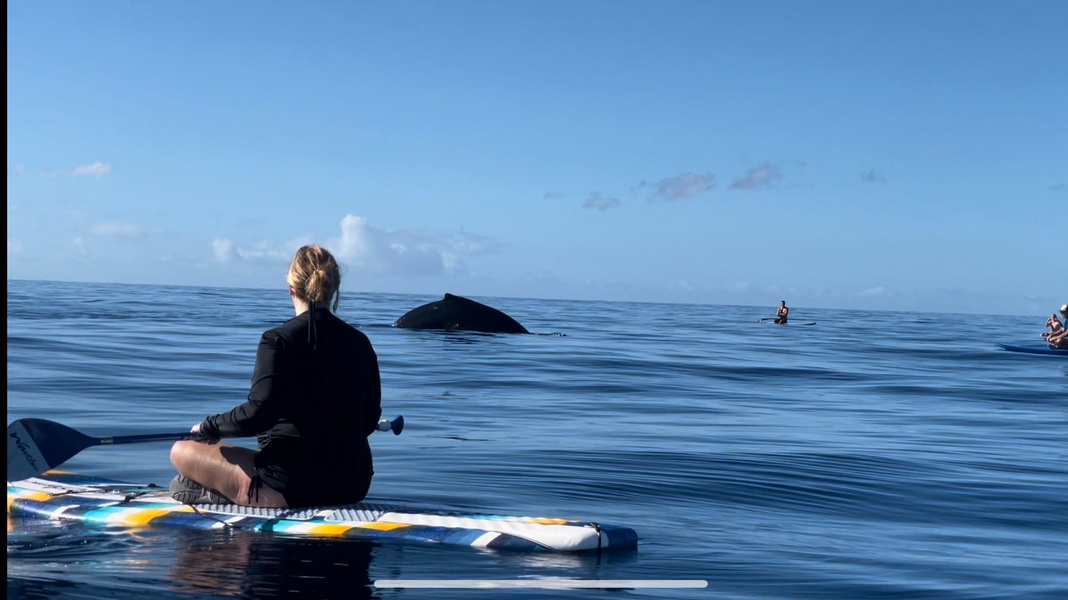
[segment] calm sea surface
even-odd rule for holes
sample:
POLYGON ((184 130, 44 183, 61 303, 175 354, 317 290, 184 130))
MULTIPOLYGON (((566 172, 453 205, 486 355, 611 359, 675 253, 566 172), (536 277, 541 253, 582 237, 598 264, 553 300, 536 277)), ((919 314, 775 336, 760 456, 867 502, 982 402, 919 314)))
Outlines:
MULTIPOLYGON (((565 517, 631 526, 641 535, 638 550, 601 556, 504 553, 420 544, 290 540, 265 534, 192 532, 168 529, 126 530, 8 519, 7 595, 18 598, 520 598, 1068 598, 1068 359, 1000 351, 994 342, 1038 346, 1046 314, 1021 317, 823 310, 792 306, 792 318, 817 325, 781 327, 757 322, 773 314, 778 297, 764 307, 597 302, 473 297, 511 315, 537 335, 488 335, 401 330, 389 326, 400 315, 439 296, 344 293, 339 315, 368 334, 380 357, 385 415, 406 418, 404 434, 371 436, 377 472, 368 499, 520 515, 565 517), (705 589, 548 590, 394 589, 373 587, 375 579, 560 579, 707 580, 705 589)), ((175 431, 245 400, 259 334, 293 316, 286 291, 8 281, 8 419, 47 418, 99 436, 175 431)), ((166 443, 89 448, 63 466, 67 470, 165 486, 173 474, 166 443)))

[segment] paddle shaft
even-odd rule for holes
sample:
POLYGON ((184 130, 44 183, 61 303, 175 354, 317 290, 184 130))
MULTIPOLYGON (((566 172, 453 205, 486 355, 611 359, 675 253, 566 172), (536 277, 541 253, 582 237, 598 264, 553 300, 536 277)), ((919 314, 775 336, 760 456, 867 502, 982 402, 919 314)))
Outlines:
POLYGON ((130 444, 159 441, 177 441, 185 439, 199 439, 199 435, 187 431, 180 433, 170 433, 152 434, 102 437, 96 438, 96 445, 111 445, 130 444))
MULTIPOLYGON (((202 435, 191 432, 149 434, 97 437, 89 436, 62 424, 46 420, 29 418, 14 421, 8 427, 8 432, 7 481, 15 481, 35 476, 59 466, 80 452, 93 446, 130 444, 160 441, 175 441, 191 439, 204 439, 202 435)), ((374 431, 391 431, 399 436, 404 424, 403 415, 391 420, 382 418, 374 431)))
MULTIPOLYGON (((205 439, 200 435, 188 431, 179 433, 166 433, 119 436, 108 436, 95 438, 96 443, 92 445, 111 445, 132 444, 159 441, 178 441, 188 439, 205 439)), ((381 419, 378 424, 375 431, 393 431, 398 436, 403 425, 403 416, 399 416, 393 420, 381 419)))

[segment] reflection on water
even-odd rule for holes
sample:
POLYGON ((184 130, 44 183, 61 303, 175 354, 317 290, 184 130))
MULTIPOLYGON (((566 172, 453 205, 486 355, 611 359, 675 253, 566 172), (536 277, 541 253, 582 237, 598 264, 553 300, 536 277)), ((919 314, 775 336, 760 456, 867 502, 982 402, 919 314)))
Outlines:
POLYGON ((236 532, 232 535, 189 535, 182 540, 168 577, 173 592, 191 592, 208 595, 262 598, 300 597, 330 599, 359 599, 372 597, 369 570, 375 543, 351 540, 313 540, 293 539, 249 532, 236 532))
POLYGON ((287 597, 355 599, 372 598, 369 569, 376 544, 368 541, 299 539, 247 531, 219 532, 113 528, 54 521, 33 521, 8 519, 8 598, 87 598, 146 597, 146 590, 155 590, 168 596, 188 598, 238 597, 264 599, 287 597))
POLYGON ((376 589, 373 584, 376 579, 501 579, 503 571, 511 579, 565 578, 574 579, 602 579, 604 567, 622 571, 639 560, 636 549, 603 553, 531 553, 346 539, 307 539, 239 530, 216 532, 161 528, 135 529, 69 522, 8 518, 8 597, 29 599, 74 598, 145 598, 148 589, 158 598, 305 598, 360 600, 400 593, 434 594, 434 590, 376 589))

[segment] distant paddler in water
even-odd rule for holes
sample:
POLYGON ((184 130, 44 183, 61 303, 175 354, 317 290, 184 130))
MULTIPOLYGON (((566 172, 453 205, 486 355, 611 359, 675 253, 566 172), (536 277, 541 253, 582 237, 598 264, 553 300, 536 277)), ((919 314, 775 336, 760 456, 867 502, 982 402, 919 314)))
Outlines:
POLYGON ((1047 332, 1044 331, 1041 335, 1043 338, 1047 338, 1052 335, 1056 335, 1064 330, 1064 326, 1058 317, 1057 313, 1055 312, 1047 319, 1046 326, 1051 330, 1047 332))
POLYGON ((782 299, 780 306, 777 308, 776 317, 770 317, 762 318, 758 321, 763 322, 772 321, 776 324, 788 324, 789 309, 786 305, 786 301, 782 299))
POLYGON ((1063 323, 1054 312, 1047 321, 1046 326, 1050 328, 1050 332, 1043 332, 1042 337, 1046 338, 1050 348, 1068 349, 1068 304, 1061 306, 1059 312, 1064 321, 1063 323))
POLYGON ((788 321, 789 309, 786 305, 786 301, 782 300, 780 305, 777 310, 776 319, 775 317, 774 323, 779 324, 787 324, 788 321))
POLYGON ((782 300, 780 304, 777 308, 775 317, 766 317, 759 319, 759 322, 764 323, 771 323, 783 325, 789 324, 800 325, 815 325, 815 322, 802 322, 798 323, 789 321, 789 314, 790 310, 787 306, 785 300, 782 300))

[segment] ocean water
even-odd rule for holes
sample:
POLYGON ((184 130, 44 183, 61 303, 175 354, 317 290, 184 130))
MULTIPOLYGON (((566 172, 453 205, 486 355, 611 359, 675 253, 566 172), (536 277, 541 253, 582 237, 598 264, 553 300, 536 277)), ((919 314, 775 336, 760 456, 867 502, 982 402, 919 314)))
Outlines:
MULTIPOLYGON (((772 314, 778 298, 765 307, 660 304, 472 297, 514 316, 535 335, 493 335, 402 330, 389 326, 399 315, 439 296, 343 293, 339 315, 368 334, 380 357, 385 416, 405 416, 405 432, 371 436, 377 472, 368 499, 520 515, 558 516, 631 526, 640 536, 638 549, 599 556, 499 552, 421 544, 297 540, 246 532, 216 533, 154 529, 124 530, 8 517, 7 590, 11 598, 518 598, 1067 598, 1068 585, 1068 359, 1002 351, 995 342, 1039 346, 1044 317, 815 310, 793 305, 791 317, 816 326, 777 326, 757 321, 772 314), (387 579, 481 579, 536 582, 555 579, 707 581, 706 588, 552 589, 396 589, 375 587, 373 581, 387 579)), ((286 290, 266 290, 8 281, 8 420, 39 416, 100 436, 176 431, 245 400, 259 334, 293 316, 286 290)), ((63 466, 67 470, 165 486, 173 474, 166 442, 86 449, 63 466)))

